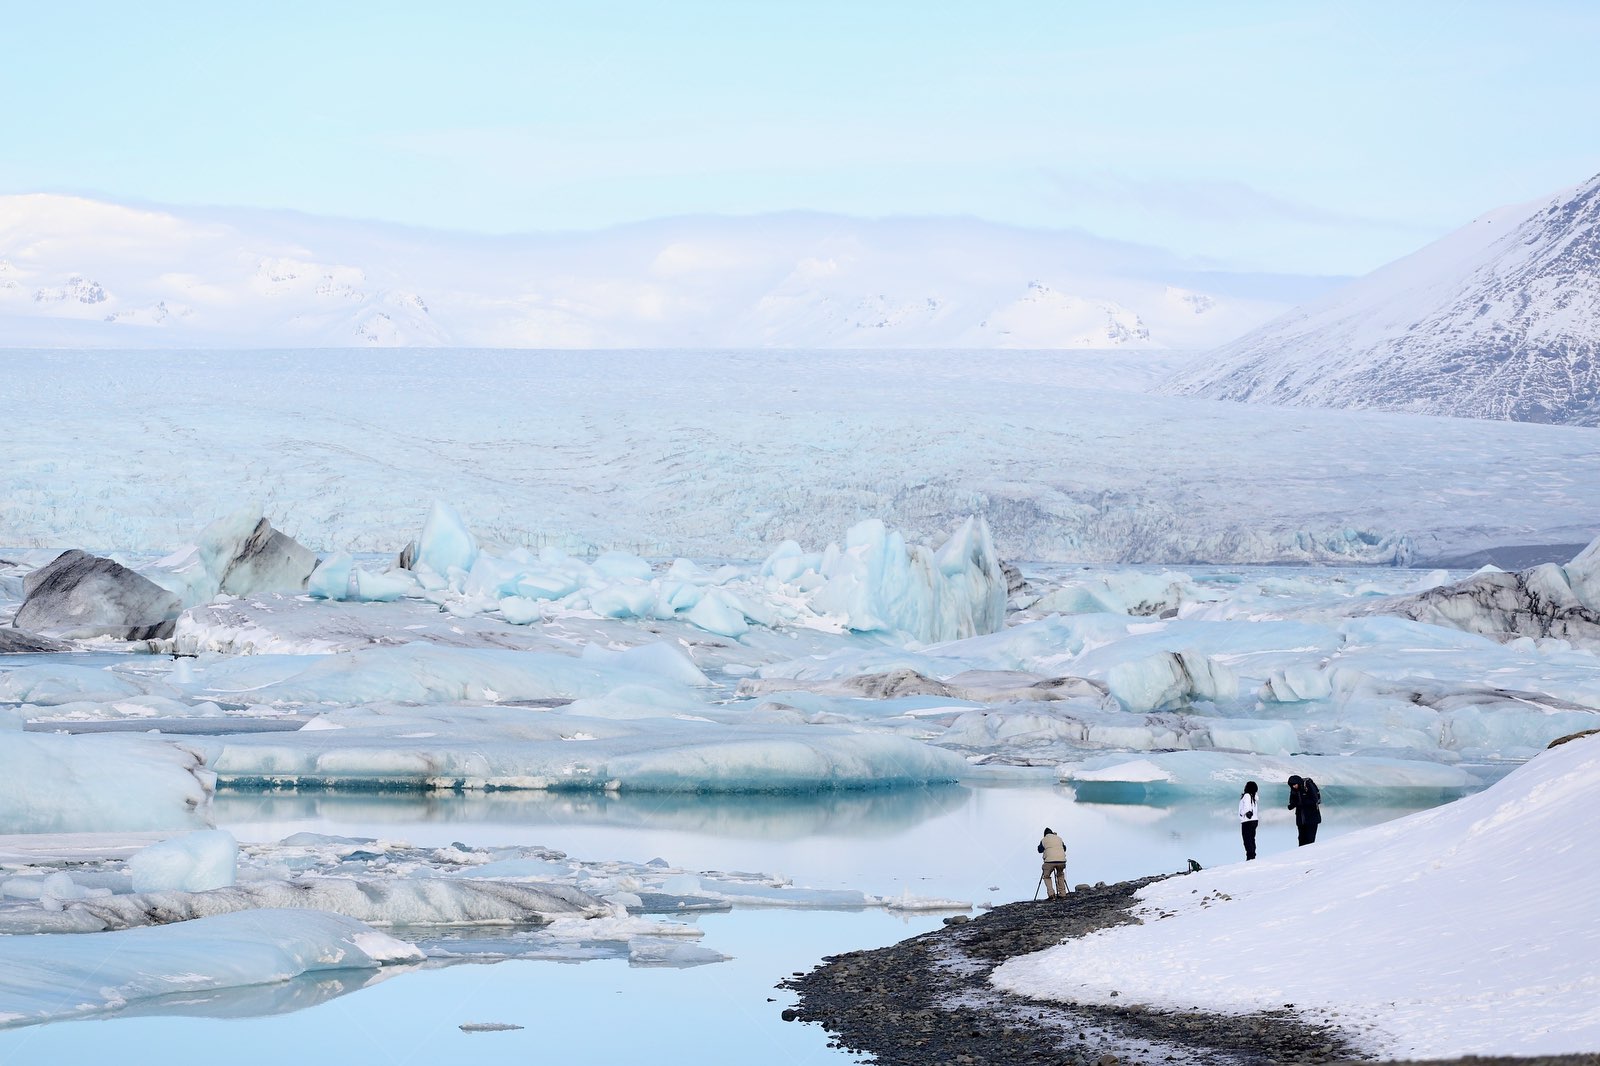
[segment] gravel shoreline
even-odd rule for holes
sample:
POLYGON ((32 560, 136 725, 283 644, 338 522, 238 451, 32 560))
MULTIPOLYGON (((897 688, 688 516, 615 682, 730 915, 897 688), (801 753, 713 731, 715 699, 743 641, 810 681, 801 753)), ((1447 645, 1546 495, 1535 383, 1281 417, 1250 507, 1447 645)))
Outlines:
MULTIPOLYGON (((1043 1002, 1003 993, 988 984, 988 975, 1002 962, 1103 928, 1138 921, 1130 914, 1136 892, 1160 877, 1107 885, 1081 886, 1064 901, 1020 902, 997 907, 970 920, 952 919, 940 928, 887 947, 826 957, 813 971, 788 979, 779 986, 797 992, 798 1002, 783 1018, 818 1023, 832 1033, 834 1045, 873 1056, 879 1066, 1019 1066, 1036 1063, 1082 1066, 1183 1063, 1207 1066, 1352 1062, 1364 1059, 1334 1023, 1314 1023, 1290 1008, 1243 1016, 1155 1011, 1135 1004, 1123 1007, 1043 1002)), ((1600 1054, 1537 1059, 1465 1059, 1452 1061, 1490 1066, 1600 1066, 1600 1054)))

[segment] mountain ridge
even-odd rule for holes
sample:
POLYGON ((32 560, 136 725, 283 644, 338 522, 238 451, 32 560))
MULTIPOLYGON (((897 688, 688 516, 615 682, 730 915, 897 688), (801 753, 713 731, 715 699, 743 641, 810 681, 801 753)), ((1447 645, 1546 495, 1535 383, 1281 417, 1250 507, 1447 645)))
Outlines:
POLYGON ((1163 391, 1219 399, 1301 406, 1390 409, 1430 414, 1589 426, 1600 425, 1600 180, 1600 176, 1549 197, 1489 212, 1424 248, 1283 315, 1228 344, 1162 386, 1163 391))
POLYGON ((1321 291, 1329 279, 1216 271, 1153 249, 1070 231, 1030 230, 968 218, 865 219, 811 212, 659 219, 588 231, 489 236, 255 209, 132 207, 79 197, 36 193, 0 197, 0 342, 11 347, 256 347, 430 346, 575 348, 712 347, 867 348, 1205 348, 1257 324, 1285 307, 1285 292, 1321 291))

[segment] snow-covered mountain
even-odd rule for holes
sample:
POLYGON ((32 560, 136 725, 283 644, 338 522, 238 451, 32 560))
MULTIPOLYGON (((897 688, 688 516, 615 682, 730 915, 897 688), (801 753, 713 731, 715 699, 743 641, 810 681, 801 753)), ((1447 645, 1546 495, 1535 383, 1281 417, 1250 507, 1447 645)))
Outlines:
POLYGON ((1395 409, 1455 416, 1600 426, 1600 180, 1600 176, 1541 202, 1499 209, 1411 255, 1282 316, 1226 346, 1167 385, 1167 391, 1288 405, 1395 409))
POLYGON ((812 213, 666 219, 591 232, 489 238, 265 211, 139 208, 64 196, 37 194, 0 197, 0 347, 246 347, 453 346, 558 348, 721 347, 1206 348, 1239 334, 1331 283, 1325 279, 1209 273, 1159 251, 1071 232, 1026 230, 965 219, 862 219, 812 213))

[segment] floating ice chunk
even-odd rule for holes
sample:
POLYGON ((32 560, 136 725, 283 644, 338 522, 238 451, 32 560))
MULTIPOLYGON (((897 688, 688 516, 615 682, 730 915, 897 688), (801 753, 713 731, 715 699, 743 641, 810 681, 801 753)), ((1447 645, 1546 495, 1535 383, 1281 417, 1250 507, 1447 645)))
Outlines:
POLYGON ((617 618, 646 618, 653 613, 657 597, 656 591, 650 584, 621 581, 590 590, 588 594, 589 608, 602 617, 617 618))
POLYGON ((479 553, 478 543, 453 508, 442 502, 435 501, 419 538, 413 568, 425 567, 440 577, 448 579, 452 570, 470 572, 479 553))
POLYGON ((1563 567, 1568 584, 1581 603, 1593 610, 1600 611, 1600 537, 1598 537, 1563 567))
POLYGON ((731 957, 704 946, 671 939, 637 938, 629 942, 628 961, 631 966, 646 967, 685 968, 728 961, 731 957))
POLYGON ((0 833, 45 833, 159 829, 200 827, 214 787, 214 775, 203 766, 201 754, 187 744, 125 734, 64 735, 41 733, 7 733, 0 747, 0 833))
POLYGON ((1262 699, 1270 702, 1287 703, 1324 699, 1333 694, 1333 674, 1318 664, 1308 664, 1291 665, 1273 672, 1263 686, 1260 694, 1262 699))
POLYGON ((1437 763, 1374 757, 1342 756, 1302 756, 1280 757, 1205 751, 1177 751, 1134 756, 1120 755, 1097 756, 1062 768, 1061 779, 1077 788, 1080 799, 1136 802, 1140 799, 1187 793, 1237 793, 1247 780, 1256 780, 1269 789, 1293 775, 1314 778, 1323 789, 1336 788, 1364 791, 1399 789, 1428 791, 1443 794, 1474 789, 1482 785, 1478 778, 1460 768, 1437 763))
POLYGON ((1120 570, 1095 576, 1081 583, 1074 583, 1041 595, 1029 608, 1031 614, 1061 613, 1070 614, 1101 612, 1137 616, 1174 615, 1184 603, 1203 598, 1188 575, 1167 572, 1155 574, 1132 570, 1120 570))
POLYGON ((222 830, 207 830, 190 833, 151 845, 134 854, 128 861, 133 890, 140 893, 178 890, 192 892, 221 888, 234 884, 237 872, 238 846, 232 834, 222 830))
POLYGON ((602 553, 590 564, 596 574, 605 579, 649 582, 654 574, 649 563, 635 555, 618 551, 608 551, 602 553))
POLYGON ((710 686, 710 681, 677 645, 664 641, 655 641, 630 648, 618 650, 605 649, 595 644, 585 645, 579 660, 605 670, 614 670, 664 679, 692 686, 710 686))
POLYGON ((1505 641, 1518 636, 1562 638, 1587 648, 1600 647, 1600 558, 1599 538, 1564 567, 1549 562, 1515 573, 1479 572, 1464 581, 1408 596, 1392 597, 1364 609, 1364 613, 1391 614, 1441 626, 1447 626, 1505 641))
POLYGON ((350 597, 352 572, 354 561, 349 553, 339 552, 322 560, 308 578, 307 591, 314 597, 333 600, 344 600, 350 597))
POLYGON ((14 1026, 114 1010, 147 998, 277 982, 311 971, 374 968, 393 963, 422 961, 418 949, 338 914, 303 911, 256 911, 216 916, 168 926, 84 936, 0 936, 0 1026, 14 1026))
POLYGON ((737 638, 750 630, 744 612, 732 602, 721 590, 713 589, 705 593, 694 606, 689 609, 685 617, 697 627, 711 633, 731 638, 737 638))
POLYGON ((821 576, 822 553, 806 553, 796 541, 786 539, 764 561, 759 572, 761 577, 771 577, 783 584, 795 584, 808 572, 821 576))
POLYGON ((1111 711, 1076 705, 1050 705, 1048 709, 1036 707, 1031 710, 996 708, 964 713, 937 739, 943 745, 980 750, 1014 751, 1059 744, 1067 749, 1188 750, 1224 749, 1286 756, 1300 746, 1294 726, 1282 721, 1209 717, 1183 713, 1152 714, 1111 711))
POLYGON ((52 663, 20 667, 0 673, 0 700, 48 706, 80 702, 113 702, 143 695, 144 690, 135 682, 104 669, 72 665, 68 662, 52 663))
POLYGON ((387 879, 307 876, 288 881, 248 881, 206 891, 156 891, 74 900, 57 909, 22 904, 0 905, 0 933, 95 933, 250 910, 309 909, 332 912, 375 925, 543 924, 558 918, 596 918, 614 913, 611 904, 569 885, 519 883, 432 877, 387 879))
POLYGON ((1184 651, 1161 654, 1142 659, 1117 663, 1108 670, 1107 683, 1110 694, 1128 711, 1145 711, 1180 706, 1196 699, 1213 701, 1234 699, 1238 693, 1238 680, 1230 668, 1202 654, 1184 651))
MULTIPOLYGON (((265 592, 293 592, 303 590, 317 563, 317 555, 274 527, 260 514, 242 539, 226 544, 225 552, 216 552, 216 558, 227 558, 219 574, 219 591, 232 595, 242 596, 265 592)), ((228 540, 233 540, 229 529, 228 540)))
POLYGON ((540 600, 519 596, 511 596, 500 599, 499 608, 501 616, 507 623, 515 625, 529 625, 543 620, 544 613, 540 600))
POLYGON ((908 888, 903 890, 902 895, 882 898, 883 908, 893 911, 914 912, 939 911, 970 911, 972 907, 971 902, 929 897, 913 896, 908 888))
POLYGON ((438 703, 467 700, 565 698, 601 693, 621 680, 569 656, 482 648, 448 648, 419 642, 396 647, 369 648, 336 656, 285 657, 279 669, 292 672, 291 676, 250 688, 254 699, 267 704, 275 701, 359 703, 389 700, 413 703, 438 703))
POLYGON ((314 553, 272 526, 257 507, 247 507, 215 520, 204 529, 193 546, 177 551, 148 569, 147 576, 176 595, 185 607, 210 600, 219 593, 240 596, 269 592, 300 592, 319 563, 314 553))
MULTIPOLYGON (((799 588, 815 612, 843 618, 848 628, 861 632, 899 632, 921 641, 953 640, 998 630, 1003 624, 1007 586, 984 519, 968 518, 936 552, 925 546, 908 547, 902 535, 874 519, 859 523, 848 531, 843 549, 831 544, 815 566, 823 581, 815 589, 799 588)), ((763 571, 782 583, 781 574, 794 574, 799 557, 785 544, 764 564, 763 571)), ((784 584, 794 585, 804 571, 784 584)))
POLYGON ((409 572, 393 571, 375 574, 358 568, 353 571, 353 599, 365 602, 388 602, 401 599, 416 592, 419 586, 409 572))
POLYGON ((440 711, 434 718, 338 715, 353 728, 334 731, 247 734, 196 741, 212 750, 211 767, 224 782, 353 788, 434 789, 479 788, 546 789, 618 789, 675 792, 790 792, 887 787, 958 780, 965 764, 959 756, 904 737, 822 726, 793 726, 763 722, 735 726, 680 718, 631 721, 530 714, 518 708, 440 711), (422 722, 447 725, 436 734, 417 728, 422 722))

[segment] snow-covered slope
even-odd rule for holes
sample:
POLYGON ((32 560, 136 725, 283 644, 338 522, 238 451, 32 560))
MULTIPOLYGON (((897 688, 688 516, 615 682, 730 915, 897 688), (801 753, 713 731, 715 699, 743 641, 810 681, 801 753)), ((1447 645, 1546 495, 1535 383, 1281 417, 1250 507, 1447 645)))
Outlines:
POLYGON ((1284 288, 1310 295, 1327 281, 1200 272, 1160 251, 1063 231, 1026 230, 957 218, 869 220, 811 213, 668 219, 593 232, 495 238, 258 211, 136 208, 61 195, 0 195, 0 343, 7 346, 222 347, 466 346, 566 348, 643 347, 811 347, 1204 348, 1237 335, 1282 310, 1284 288))
MULTIPOLYGON (((1484 1054, 1590 1053, 1600 1044, 1600 898, 1588 888, 1600 877, 1600 855, 1580 827, 1600 795, 1600 736, 1572 740, 1537 757, 1487 791, 1407 818, 1267 859, 1156 883, 1141 892, 1143 924, 1113 928, 1001 966, 993 979, 1002 988, 1042 998, 1238 1013, 1292 1007, 1303 1016, 1332 1024, 1378 1058, 1418 1058, 1484 1054)), ((1284 786, 1267 781, 1263 799, 1280 804, 1284 786)))
POLYGON ((1494 211, 1427 247, 1277 319, 1226 346, 1170 383, 1167 390, 1220 398, 1306 406, 1380 408, 1469 417, 1586 425, 1600 425, 1600 178, 1545 200, 1494 211))

